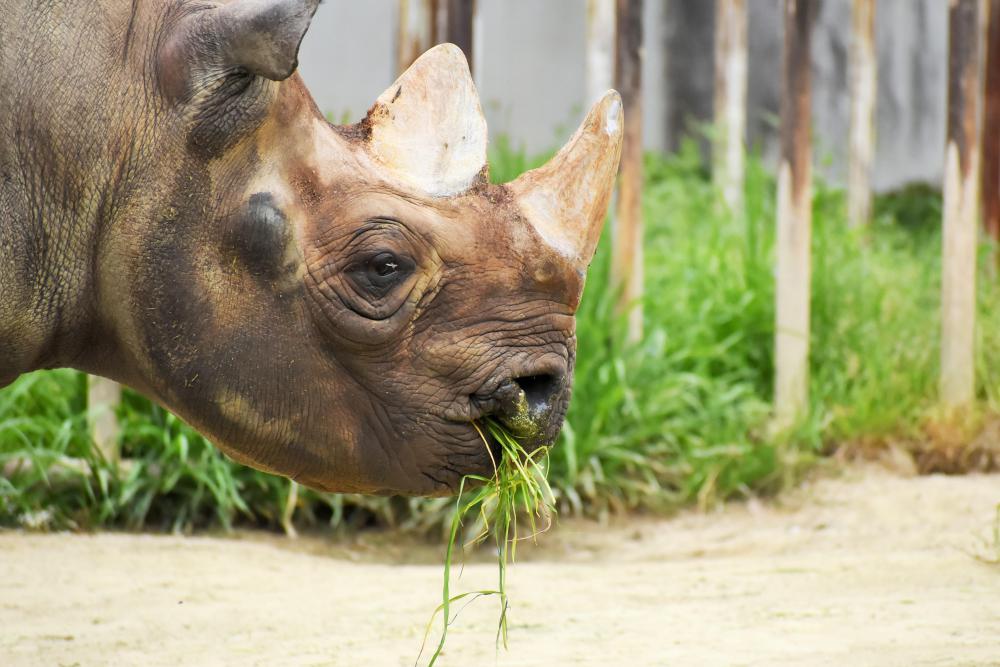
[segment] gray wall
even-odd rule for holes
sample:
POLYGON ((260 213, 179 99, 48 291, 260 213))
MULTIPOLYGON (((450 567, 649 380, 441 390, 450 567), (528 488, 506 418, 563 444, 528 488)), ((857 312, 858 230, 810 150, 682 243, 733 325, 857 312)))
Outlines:
MULTIPOLYGON (((585 110, 584 40, 586 0, 478 0, 483 28, 476 75, 492 136, 507 134, 516 145, 535 152, 557 146, 576 126, 585 110)), ((947 11, 945 0, 879 0, 877 22, 879 61, 878 136, 874 184, 882 191, 913 181, 939 181, 945 130, 947 11)), ((687 132, 712 117, 713 0, 646 0, 645 141, 649 148, 673 150, 687 132)), ((395 0, 326 0, 302 48, 301 71, 322 109, 353 121, 361 117, 376 96, 394 80, 395 0)), ((822 0, 813 38, 814 108, 817 164, 829 178, 843 180, 848 115, 847 64, 851 0, 822 0)), ((781 0, 750 0, 749 142, 772 160, 777 150, 775 119, 778 111, 782 43, 781 0)))

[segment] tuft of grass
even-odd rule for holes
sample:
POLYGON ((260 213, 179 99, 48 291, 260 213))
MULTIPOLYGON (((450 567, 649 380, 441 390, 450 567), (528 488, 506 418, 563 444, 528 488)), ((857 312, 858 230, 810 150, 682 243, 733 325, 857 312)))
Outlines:
POLYGON ((442 602, 431 616, 417 662, 422 655, 435 618, 441 613, 442 627, 440 638, 428 665, 433 667, 444 648, 449 627, 456 620, 451 614, 452 604, 468 597, 497 596, 501 605, 497 633, 497 646, 508 647, 508 622, 507 567, 515 561, 518 542, 535 538, 551 526, 554 501, 546 474, 547 448, 539 448, 529 453, 507 429, 494 420, 486 420, 484 424, 476 426, 492 459, 493 453, 486 432, 500 447, 499 461, 493 460, 494 473, 492 477, 469 475, 462 479, 451 522, 445 557, 442 602), (479 546, 492 536, 496 549, 498 564, 498 584, 496 590, 483 590, 451 595, 451 571, 455 552, 465 519, 471 515, 478 515, 478 531, 464 546, 479 546), (481 486, 469 494, 463 493, 467 481, 481 486), (526 532, 519 529, 519 517, 529 525, 526 532))
POLYGON ((491 478, 471 474, 462 479, 451 522, 445 560, 442 602, 432 615, 431 624, 439 612, 443 620, 441 637, 428 665, 434 665, 443 650, 449 626, 456 620, 449 613, 453 603, 470 596, 499 596, 500 612, 497 635, 497 645, 508 646, 508 616, 509 604, 506 587, 508 565, 515 561, 518 541, 534 538, 551 526, 554 500, 546 475, 547 448, 539 448, 530 453, 501 424, 488 419, 483 426, 476 425, 487 450, 493 456, 484 428, 492 439, 500 445, 500 461, 493 460, 494 474, 491 478), (478 515, 478 531, 464 546, 479 546, 491 536, 495 542, 498 561, 498 587, 494 590, 483 590, 451 596, 451 570, 455 551, 465 519, 471 515, 478 515), (467 481, 482 485, 468 496, 463 491, 467 481), (519 530, 518 516, 529 524, 526 535, 519 530))

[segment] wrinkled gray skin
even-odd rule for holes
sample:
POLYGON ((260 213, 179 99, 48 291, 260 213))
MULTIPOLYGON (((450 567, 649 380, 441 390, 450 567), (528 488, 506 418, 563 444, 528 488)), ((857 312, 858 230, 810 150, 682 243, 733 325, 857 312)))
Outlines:
POLYGON ((70 367, 115 379, 150 396, 183 418, 235 459, 323 490, 437 495, 454 489, 463 474, 489 471, 489 456, 470 421, 492 413, 508 419, 535 444, 551 441, 560 428, 568 399, 575 345, 573 316, 582 290, 583 274, 541 243, 503 187, 482 182, 460 196, 433 199, 397 192, 338 146, 364 140, 364 124, 341 129, 326 124, 295 72, 298 45, 316 7, 316 1, 68 0, 0 0, 0 387, 35 369, 70 367), (223 20, 207 18, 221 6, 232 12, 223 20))

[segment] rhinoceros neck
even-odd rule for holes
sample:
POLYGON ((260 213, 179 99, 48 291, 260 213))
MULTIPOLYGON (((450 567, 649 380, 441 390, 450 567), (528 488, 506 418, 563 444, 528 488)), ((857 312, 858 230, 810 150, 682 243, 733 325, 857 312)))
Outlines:
POLYGON ((103 354, 97 309, 96 276, 103 236, 123 207, 142 170, 136 123, 127 121, 140 116, 128 79, 105 61, 116 36, 110 32, 106 2, 76 4, 62 10, 74 16, 43 16, 48 10, 36 3, 19 0, 0 0, 0 121, 0 272, 0 387, 21 373, 40 368, 81 365, 76 362, 96 349, 103 354), (72 25, 77 38, 68 40, 63 28, 48 30, 45 25, 72 25))

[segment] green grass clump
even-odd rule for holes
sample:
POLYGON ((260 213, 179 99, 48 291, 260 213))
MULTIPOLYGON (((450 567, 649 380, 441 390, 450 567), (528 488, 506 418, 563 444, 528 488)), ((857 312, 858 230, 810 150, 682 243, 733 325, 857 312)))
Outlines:
POLYGON ((501 424, 489 419, 483 426, 477 425, 486 448, 492 454, 483 427, 500 447, 500 461, 493 460, 494 475, 490 477, 471 475, 463 477, 451 520, 445 560, 442 602, 432 617, 431 624, 439 612, 442 616, 442 631, 437 647, 428 664, 433 666, 443 650, 449 627, 455 620, 451 615, 451 604, 468 597, 497 596, 501 602, 496 644, 508 646, 508 616, 509 604, 506 590, 507 566, 515 561, 518 541, 532 539, 550 526, 554 503, 543 463, 547 457, 547 448, 539 448, 529 453, 501 424), (469 515, 478 515, 479 530, 466 546, 479 546, 491 536, 495 543, 498 562, 498 585, 496 590, 484 590, 451 595, 451 572, 455 548, 461 538, 463 522, 469 515), (525 533, 518 529, 519 514, 529 525, 525 533), (469 494, 464 493, 466 482, 481 485, 469 494))
MULTIPOLYGON (((279 529, 291 486, 289 480, 258 472, 232 461, 175 416, 132 392, 126 392, 117 414, 122 428, 121 452, 127 467, 105 459, 91 442, 87 431, 86 384, 84 375, 67 369, 29 374, 0 392, 0 473, 0 510, 0 526, 22 526, 43 529, 89 529, 102 526, 177 531, 208 527, 228 528, 238 523, 279 529), (71 459, 84 465, 68 467, 61 464, 71 459)), ((298 517, 301 526, 327 523, 346 528, 366 526, 378 511, 386 523, 394 519, 391 507, 382 508, 385 499, 324 494, 301 490, 298 517)))

